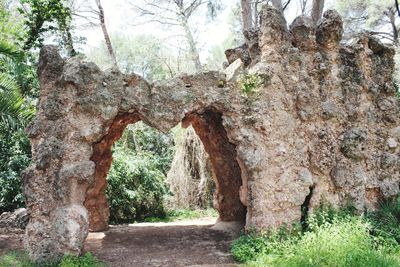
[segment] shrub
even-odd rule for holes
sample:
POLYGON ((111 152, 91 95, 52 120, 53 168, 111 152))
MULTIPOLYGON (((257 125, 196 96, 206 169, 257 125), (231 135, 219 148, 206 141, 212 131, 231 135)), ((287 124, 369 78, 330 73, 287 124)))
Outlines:
POLYGON ((399 201, 383 204, 379 210, 364 217, 354 215, 354 209, 350 206, 340 210, 336 210, 330 206, 323 206, 307 219, 307 227, 302 233, 297 226, 285 231, 281 230, 259 235, 252 233, 241 237, 233 243, 231 250, 235 259, 241 262, 247 262, 249 266, 316 266, 338 267, 377 266, 400 266, 399 243, 393 243, 400 228, 397 220, 399 201))
POLYGON ((119 223, 130 223, 136 221, 142 221, 149 217, 159 217, 163 218, 166 216, 163 204, 164 197, 169 193, 165 180, 166 174, 170 167, 174 151, 174 145, 172 135, 160 133, 156 130, 149 127, 142 123, 137 123, 128 127, 121 139, 114 145, 113 152, 113 163, 107 178, 108 182, 108 186, 106 192, 109 202, 110 210, 110 223, 114 224, 119 223))
POLYGON ((123 153, 115 150, 113 165, 108 176, 108 185, 106 193, 109 200, 110 212, 110 223, 127 223, 135 221, 140 221, 152 216, 163 217, 165 214, 163 203, 164 196, 168 193, 164 175, 156 166, 154 158, 147 153, 142 153, 135 155, 123 153))
POLYGON ((400 196, 394 200, 383 202, 376 211, 368 213, 366 217, 372 225, 371 234, 375 237, 377 242, 384 246, 389 247, 393 249, 397 248, 400 244, 400 196))
POLYGON ((22 193, 21 172, 31 163, 30 145, 29 141, 22 130, 11 133, 0 128, 0 213, 13 210, 24 206, 24 198, 22 193))
POLYGON ((300 224, 296 224, 289 228, 290 227, 283 226, 276 231, 270 231, 258 234, 253 230, 250 231, 249 234, 243 235, 236 240, 232 244, 231 251, 235 260, 242 263, 252 261, 264 255, 279 253, 285 247, 292 243, 297 241, 301 234, 301 228, 300 224))
POLYGON ((360 218, 353 218, 337 220, 332 223, 325 223, 313 229, 313 231, 307 232, 296 242, 289 245, 286 249, 281 251, 280 256, 270 262, 275 266, 332 266, 343 267, 347 266, 351 267, 362 266, 398 266, 400 262, 374 249, 373 244, 373 240, 369 234, 369 225, 360 218))
POLYGON ((268 244, 267 243, 267 239, 262 236, 259 236, 253 233, 247 235, 243 235, 237 239, 232 243, 231 250, 233 256, 235 260, 242 263, 247 262, 254 260, 258 257, 266 253, 268 244))
POLYGON ((16 267, 33 267, 33 265, 30 261, 27 255, 27 254, 21 252, 15 251, 13 251, 1 256, 0 257, 0 267, 7 267, 11 266, 16 267))
POLYGON ((25 253, 17 251, 13 251, 6 254, 0 257, 0 267, 7 267, 11 266, 16 267, 106 267, 107 265, 100 261, 89 252, 88 252, 81 256, 77 256, 67 255, 63 256, 61 260, 56 262, 44 264, 35 264, 30 261, 28 255, 25 253))
POLYGON ((240 89, 243 96, 251 96, 259 92, 259 89, 263 82, 262 78, 256 74, 247 74, 240 77, 239 82, 240 89))
POLYGON ((88 252, 83 255, 79 257, 70 255, 65 255, 61 260, 58 266, 61 267, 105 267, 106 265, 107 264, 101 262, 89 252, 88 252))
POLYGON ((193 219, 205 217, 216 217, 218 216, 218 212, 216 210, 212 209, 197 210, 185 209, 179 209, 175 210, 167 210, 165 216, 161 217, 149 217, 143 220, 146 222, 170 222, 182 220, 193 219))

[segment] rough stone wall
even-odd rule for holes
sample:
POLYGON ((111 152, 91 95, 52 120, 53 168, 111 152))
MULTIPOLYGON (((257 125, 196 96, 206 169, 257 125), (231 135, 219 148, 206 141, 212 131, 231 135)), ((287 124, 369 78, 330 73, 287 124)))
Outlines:
POLYGON ((104 198, 105 174, 111 161, 110 144, 117 139, 125 124, 140 120, 162 131, 167 131, 179 123, 192 124, 208 152, 216 174, 217 204, 222 221, 241 220, 246 212, 246 227, 254 226, 259 229, 301 220, 301 208, 307 197, 311 211, 324 200, 338 206, 351 199, 360 211, 374 208, 379 199, 392 197, 399 193, 400 148, 399 103, 392 81, 394 50, 367 36, 360 36, 359 41, 344 47, 340 42, 343 30, 340 16, 335 11, 327 11, 315 29, 309 18, 300 17, 287 29, 285 20, 276 9, 263 7, 258 41, 260 52, 245 70, 263 79, 257 94, 243 96, 236 81, 238 73, 244 71, 239 60, 231 64, 224 73, 210 72, 189 76, 182 75, 173 79, 150 84, 136 75, 124 75, 115 71, 102 72, 94 65, 78 57, 63 60, 53 46, 41 50, 39 70, 41 93, 36 120, 27 129, 33 148, 33 164, 24 172, 24 188, 30 220, 26 230, 26 248, 34 261, 50 260, 64 253, 80 253, 91 221, 102 221, 101 229, 107 221, 106 202, 104 198), (126 118, 117 132, 114 126, 121 118, 126 118))

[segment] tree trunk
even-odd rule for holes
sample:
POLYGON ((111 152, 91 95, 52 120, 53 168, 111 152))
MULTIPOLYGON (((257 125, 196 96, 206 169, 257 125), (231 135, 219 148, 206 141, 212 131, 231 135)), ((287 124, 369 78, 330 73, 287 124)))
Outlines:
POLYGON ((306 9, 308 1, 309 0, 300 0, 300 4, 301 12, 302 15, 306 15, 306 9))
POLYGON ((243 32, 250 30, 252 27, 252 14, 251 1, 249 0, 241 0, 242 16, 242 27, 243 32))
POLYGON ((282 1, 280 0, 272 0, 271 3, 272 1, 272 6, 279 10, 279 11, 283 12, 283 10, 282 1))
POLYGON ((111 42, 106 26, 105 21, 105 17, 103 8, 101 4, 101 0, 96 0, 97 5, 99 10, 99 18, 102 30, 107 48, 108 51, 113 64, 113 66, 117 67, 118 69, 118 66, 116 58, 111 42))
POLYGON ((184 30, 185 34, 189 47, 190 58, 194 64, 195 68, 196 71, 199 72, 203 70, 203 68, 201 64, 199 55, 198 51, 196 47, 196 43, 195 42, 186 17, 182 15, 181 18, 181 25, 184 30))
POLYGON ((312 11, 311 17, 315 24, 317 24, 317 23, 322 17, 324 5, 325 0, 313 0, 312 11))
POLYGON ((67 28, 63 36, 64 42, 65 45, 69 56, 71 57, 77 55, 76 51, 74 47, 72 36, 72 35, 69 28, 67 28))
POLYGON ((389 10, 388 13, 393 35, 393 42, 396 47, 399 43, 398 42, 399 33, 398 35, 398 30, 396 24, 396 16, 395 12, 391 12, 391 10, 389 10))

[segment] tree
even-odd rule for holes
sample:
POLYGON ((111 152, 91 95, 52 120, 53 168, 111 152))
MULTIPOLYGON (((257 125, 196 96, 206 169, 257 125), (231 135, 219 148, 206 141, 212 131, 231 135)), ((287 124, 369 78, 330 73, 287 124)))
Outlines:
POLYGON ((156 0, 144 0, 137 2, 139 1, 132 2, 132 5, 139 15, 140 20, 144 23, 155 22, 172 27, 177 27, 182 31, 189 48, 189 56, 194 65, 196 71, 201 71, 203 68, 200 59, 199 53, 190 23, 190 20, 196 12, 199 12, 203 7, 207 7, 209 16, 212 18, 216 16, 216 12, 221 8, 218 0, 164 0, 160 1, 156 0))
POLYGON ((36 72, 31 55, 22 50, 26 34, 25 30, 24 23, 16 14, 17 10, 11 9, 11 5, 6 5, 6 1, 0 0, 0 108, 0 214, 5 211, 9 211, 24 206, 24 201, 22 191, 20 173, 29 165, 31 157, 29 140, 27 138, 23 130, 25 126, 34 115, 34 108, 35 92, 37 92, 38 83, 35 74, 36 72))
POLYGON ((350 38, 361 31, 368 30, 372 34, 377 36, 396 45, 398 45, 399 30, 396 6, 394 1, 390 0, 367 0, 369 1, 358 0, 354 1, 338 0, 337 5, 338 10, 344 18, 346 32, 345 33, 345 38, 350 38))
POLYGON ((170 168, 174 151, 174 139, 170 133, 166 134, 160 132, 148 126, 141 122, 128 126, 120 140, 113 146, 113 163, 107 178, 108 182, 107 195, 110 205, 110 219, 111 223, 131 222, 135 220, 142 220, 148 217, 155 216, 162 217, 165 215, 163 201, 168 192, 168 188, 166 182, 166 176, 167 172, 170 168))
MULTIPOLYGON (((241 14, 243 27, 242 28, 245 37, 247 35, 246 32, 257 30, 259 26, 258 21, 260 8, 258 7, 264 4, 270 4, 281 12, 285 11, 291 2, 291 0, 287 0, 284 5, 281 0, 254 0, 256 1, 248 0, 241 0, 241 10, 242 10, 241 14)), ((246 44, 247 42, 250 40, 246 40, 246 44)))
POLYGON ((27 36, 23 49, 28 50, 33 47, 40 47, 43 43, 45 33, 54 33, 61 37, 62 43, 70 56, 76 55, 76 51, 74 47, 74 42, 72 38, 72 14, 67 1, 53 0, 21 0, 22 7, 18 10, 25 18, 24 22, 27 29, 27 36))
MULTIPOLYGON (((146 79, 151 81, 173 77, 178 72, 177 55, 171 52, 164 44, 162 40, 152 35, 139 35, 134 37, 126 36, 119 34, 112 34, 110 38, 116 53, 116 60, 121 71, 125 73, 135 73, 140 75, 146 79)), ((103 69, 111 67, 107 49, 105 45, 102 45, 91 50, 87 56, 103 69)))
POLYGON ((241 4, 242 10, 241 12, 242 16, 243 28, 243 32, 250 31, 253 27, 253 17, 252 13, 251 0, 241 0, 241 4))
POLYGON ((82 19, 86 22, 80 27, 100 27, 102 31, 108 54, 108 55, 112 62, 112 66, 118 69, 118 63, 116 58, 116 54, 112 44, 108 30, 106 24, 106 18, 104 9, 101 0, 80 1, 78 0, 69 0, 70 2, 71 12, 72 16, 78 19, 82 19))
POLYGON ((283 12, 282 0, 271 0, 272 4, 272 6, 279 10, 279 11, 283 12))
POLYGON ((324 4, 325 0, 313 0, 312 8, 311 17, 315 24, 321 19, 323 12, 324 4))
POLYGON ((98 10, 99 21, 100 23, 104 38, 107 48, 109 55, 112 61, 114 66, 118 68, 116 57, 111 42, 106 25, 105 20, 104 10, 101 4, 101 0, 96 0, 96 3, 98 10))

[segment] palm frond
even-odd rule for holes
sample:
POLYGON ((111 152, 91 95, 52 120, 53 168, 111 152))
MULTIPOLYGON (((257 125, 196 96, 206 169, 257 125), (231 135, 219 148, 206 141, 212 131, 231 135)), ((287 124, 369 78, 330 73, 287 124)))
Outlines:
POLYGON ((13 77, 5 73, 0 73, 0 124, 3 124, 7 128, 13 130, 21 129, 25 127, 26 123, 32 119, 34 115, 34 109, 31 105, 27 104, 21 95, 19 91, 19 87, 17 82, 13 78, 13 77))
POLYGON ((0 55, 4 55, 12 58, 15 60, 22 60, 23 56, 23 52, 19 50, 12 44, 4 40, 0 40, 0 55))

